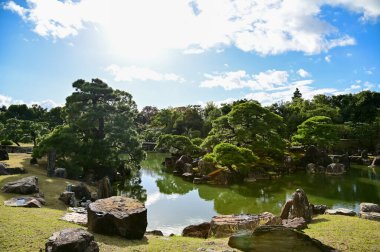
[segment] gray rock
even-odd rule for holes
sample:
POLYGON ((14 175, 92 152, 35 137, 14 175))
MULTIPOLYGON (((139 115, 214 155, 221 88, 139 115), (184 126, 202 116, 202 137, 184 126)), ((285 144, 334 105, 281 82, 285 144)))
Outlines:
POLYGON ((0 161, 5 160, 9 160, 9 156, 7 151, 5 150, 0 149, 0 161))
POLYGON ((189 237, 203 238, 205 239, 207 238, 211 227, 210 222, 206 222, 196 225, 191 225, 184 228, 182 232, 182 236, 189 237))
POLYGON ((67 177, 67 173, 65 168, 56 168, 54 171, 54 176, 56 177, 65 178, 67 177))
POLYGON ((73 197, 75 197, 75 193, 73 192, 65 191, 61 193, 59 197, 59 201, 60 199, 63 203, 64 202, 65 205, 70 205, 70 202, 73 197))
POLYGON ((319 173, 323 173, 325 172, 325 168, 323 166, 319 166, 313 163, 309 163, 308 165, 307 163, 306 170, 307 172, 313 174, 319 173))
POLYGON ((194 175, 194 174, 186 172, 187 173, 183 173, 182 176, 185 180, 192 181, 193 181, 194 175))
POLYGON ((281 219, 292 219, 298 217, 302 217, 307 223, 311 223, 312 213, 312 208, 310 204, 309 203, 306 193, 301 189, 297 189, 295 193, 293 193, 292 198, 285 203, 283 207, 280 215, 281 219))
POLYGON ((38 183, 38 178, 35 176, 29 176, 31 177, 26 177, 18 180, 6 183, 2 188, 1 187, 2 192, 9 193, 26 194, 30 194, 39 192, 38 183))
POLYGON ((112 235, 119 235, 129 239, 142 239, 145 233, 147 225, 147 211, 143 203, 142 203, 137 200, 120 196, 114 196, 106 199, 100 199, 89 205, 88 210, 88 229, 96 233, 112 235))
POLYGON ((63 216, 60 219, 65 221, 81 225, 83 226, 87 226, 87 211, 86 213, 70 212, 71 213, 67 213, 63 216))
POLYGON ((332 163, 328 165, 326 169, 326 174, 329 175, 341 175, 345 173, 345 166, 343 164, 339 163, 332 163))
POLYGON ((98 183, 97 198, 98 199, 107 198, 112 196, 112 189, 109 177, 108 176, 104 176, 98 183))
POLYGON ((320 214, 324 214, 325 212, 328 208, 326 205, 311 205, 312 207, 312 211, 313 215, 320 214))
POLYGON ((160 236, 164 236, 162 232, 163 231, 157 230, 154 230, 150 231, 146 231, 146 233, 144 234, 151 235, 160 236))
POLYGON ((4 205, 14 207, 23 207, 40 208, 43 206, 41 205, 45 205, 45 201, 43 198, 27 197, 15 197, 8 200, 4 201, 4 205))
POLYGON ((327 209, 325 212, 325 214, 334 215, 339 215, 352 216, 356 216, 356 212, 350 209, 342 208, 338 208, 336 209, 327 209))
POLYGON ((365 203, 365 202, 360 204, 360 212, 379 212, 380 214, 380 205, 372 203, 365 203))
POLYGON ((211 225, 210 229, 209 236, 222 237, 227 237, 237 232, 245 230, 252 230, 262 225, 277 225, 281 224, 281 219, 273 214, 268 212, 264 212, 264 213, 256 215, 249 215, 245 214, 239 215, 224 215, 214 216, 211 221, 210 225, 211 225))
POLYGON ((61 231, 53 233, 53 234, 45 245, 45 251, 48 252, 99 252, 99 248, 97 244, 94 240, 94 236, 90 233, 80 228, 68 228, 61 231))
POLYGON ((311 238, 307 235, 303 233, 290 228, 288 228, 281 226, 261 226, 253 231, 236 234, 230 237, 228 243, 230 247, 249 252, 253 251, 262 252, 274 251, 279 252, 299 251, 316 252, 323 252, 338 251, 328 246, 323 244, 319 241, 311 238))
POLYGON ((378 212, 360 212, 359 215, 360 218, 367 219, 369 220, 380 221, 380 213, 378 212))
POLYGON ((299 217, 295 217, 297 218, 289 219, 282 220, 282 225, 285 227, 291 228, 295 229, 300 230, 307 228, 307 224, 303 217, 299 217))

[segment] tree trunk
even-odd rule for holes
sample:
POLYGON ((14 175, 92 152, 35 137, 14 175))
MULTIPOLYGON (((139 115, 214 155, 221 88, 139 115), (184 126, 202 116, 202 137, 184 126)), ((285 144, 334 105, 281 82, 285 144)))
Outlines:
POLYGON ((48 152, 47 169, 47 176, 50 177, 54 176, 55 166, 56 156, 56 152, 55 150, 51 150, 48 152))

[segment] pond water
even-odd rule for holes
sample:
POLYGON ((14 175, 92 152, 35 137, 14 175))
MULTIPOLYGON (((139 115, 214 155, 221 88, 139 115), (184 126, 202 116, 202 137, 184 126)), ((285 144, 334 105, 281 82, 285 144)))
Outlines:
MULTIPOLYGON (((278 215, 285 201, 290 198, 295 189, 300 188, 304 189, 311 203, 316 204, 325 204, 332 208, 345 207, 358 211, 360 202, 367 202, 380 203, 380 166, 374 169, 363 166, 354 166, 344 176, 313 175, 300 172, 282 177, 276 180, 247 183, 225 187, 206 185, 198 185, 185 181, 181 178, 162 171, 163 167, 161 164, 166 154, 154 153, 149 153, 148 158, 142 163, 141 176, 141 183, 136 182, 134 186, 127 190, 144 201, 148 211, 148 230, 160 229, 166 235, 171 233, 180 234, 183 228, 189 225, 208 221, 217 214, 235 214, 246 213, 255 214, 267 211, 278 215)), ((127 194, 121 188, 117 194, 127 194)))

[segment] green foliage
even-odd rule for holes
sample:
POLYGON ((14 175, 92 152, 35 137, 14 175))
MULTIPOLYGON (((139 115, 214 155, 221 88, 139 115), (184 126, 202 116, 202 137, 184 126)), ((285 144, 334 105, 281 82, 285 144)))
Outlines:
POLYGON ((323 116, 316 116, 311 118, 310 118, 305 121, 300 125, 298 127, 297 133, 293 136, 292 141, 293 139, 294 144, 300 144, 308 146, 309 145, 314 145, 320 148, 328 148, 332 146, 339 138, 338 132, 338 128, 332 122, 331 118, 323 116))
POLYGON ((231 111, 226 115, 220 117, 213 121, 213 127, 209 135, 202 144, 202 147, 208 149, 212 148, 216 143, 225 142, 248 148, 260 156, 269 156, 277 158, 281 157, 285 147, 285 142, 280 134, 284 127, 281 117, 269 111, 268 109, 261 107, 259 103, 252 101, 247 102, 242 102, 233 106, 231 111))
POLYGON ((34 156, 41 156, 53 148, 56 152, 59 160, 69 162, 70 167, 76 167, 86 173, 91 170, 95 171, 99 177, 104 175, 111 171, 120 167, 129 168, 138 167, 145 154, 142 149, 138 134, 136 128, 137 107, 130 94, 126 92, 118 90, 114 90, 101 80, 97 79, 93 79, 90 83, 83 80, 78 80, 72 84, 76 91, 66 99, 66 105, 63 112, 67 126, 59 127, 43 140, 40 145, 35 151, 34 156))
POLYGON ((243 175, 247 175, 254 163, 258 158, 250 149, 239 147, 235 145, 227 143, 221 143, 216 145, 212 153, 210 153, 204 156, 203 160, 208 161, 212 161, 227 167, 231 170, 238 172, 243 175))
POLYGON ((192 144, 197 145, 195 146, 199 146, 203 143, 203 139, 198 137, 199 138, 195 138, 191 139, 192 144))
POLYGON ((164 152, 168 152, 175 155, 183 155, 185 154, 192 155, 196 154, 200 152, 200 148, 194 144, 193 144, 189 138, 185 136, 179 135, 164 134, 160 136, 157 143, 156 150, 164 152))
POLYGON ((8 140, 2 140, 1 143, 1 145, 8 146, 12 145, 14 143, 12 141, 8 140))

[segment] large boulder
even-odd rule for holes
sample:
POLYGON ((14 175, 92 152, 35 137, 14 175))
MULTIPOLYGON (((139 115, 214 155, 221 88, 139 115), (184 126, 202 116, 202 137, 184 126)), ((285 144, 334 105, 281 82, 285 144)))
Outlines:
POLYGON ((266 212, 256 215, 249 215, 245 214, 237 215, 224 215, 214 216, 211 221, 210 225, 210 229, 209 236, 222 237, 227 237, 237 232, 245 230, 252 230, 262 225, 272 225, 281 224, 281 219, 272 214, 273 213, 266 212))
POLYGON ((45 245, 45 251, 48 252, 98 252, 99 250, 98 244, 94 240, 94 236, 90 233, 80 228, 68 228, 61 231, 53 233, 53 234, 45 245))
POLYGON ((30 194, 39 192, 38 183, 38 178, 35 176, 29 176, 31 177, 26 177, 18 180, 6 183, 2 188, 1 187, 2 192, 9 193, 26 194, 30 194))
POLYGON ((315 239, 311 238, 307 235, 303 233, 290 228, 288 228, 281 226, 261 226, 253 231, 236 234, 230 237, 228 243, 230 247, 245 251, 265 252, 270 251, 283 252, 296 251, 319 252, 324 252, 337 251, 315 239))
POLYGON ((0 161, 5 160, 9 160, 9 156, 7 151, 2 149, 0 149, 0 161))
POLYGON ((182 232, 182 236, 190 237, 203 238, 207 238, 209 233, 210 229, 211 226, 209 222, 205 222, 198 225, 191 225, 184 228, 182 232))
POLYGON ((119 235, 129 239, 142 239, 146 230, 147 224, 147 210, 144 205, 144 204, 137 200, 120 196, 114 196, 106 199, 100 199, 89 205, 88 210, 88 229, 96 233, 112 235, 119 235))
POLYGON ((292 198, 286 202, 282 209, 280 217, 284 220, 285 219, 291 219, 299 217, 301 217, 308 223, 312 222, 311 221, 312 215, 312 207, 309 203, 306 193, 301 189, 297 189, 295 193, 293 193, 292 198))
POLYGON ((341 174, 345 173, 345 166, 343 164, 339 163, 333 163, 329 164, 326 168, 326 174, 331 175, 343 175, 341 174))
POLYGON ((325 212, 325 214, 334 215, 339 215, 352 216, 356 216, 356 212, 350 209, 342 208, 337 208, 335 209, 327 209, 325 212))

